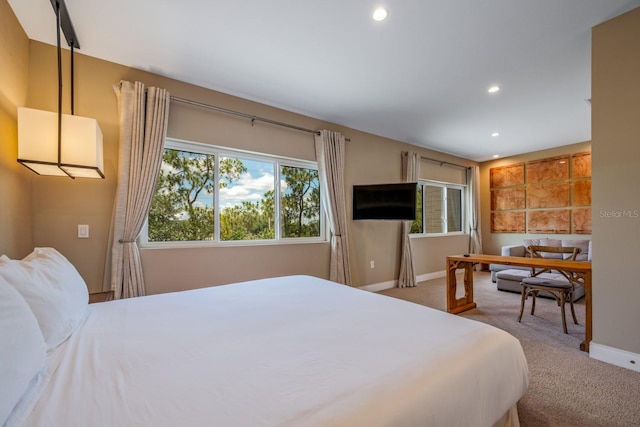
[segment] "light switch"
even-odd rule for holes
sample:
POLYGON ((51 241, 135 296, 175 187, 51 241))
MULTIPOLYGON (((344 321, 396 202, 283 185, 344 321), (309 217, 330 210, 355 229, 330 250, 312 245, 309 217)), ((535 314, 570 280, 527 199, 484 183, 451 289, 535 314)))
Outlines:
POLYGON ((79 224, 78 227, 78 238, 85 238, 85 239, 89 238, 89 225, 85 224, 79 224))

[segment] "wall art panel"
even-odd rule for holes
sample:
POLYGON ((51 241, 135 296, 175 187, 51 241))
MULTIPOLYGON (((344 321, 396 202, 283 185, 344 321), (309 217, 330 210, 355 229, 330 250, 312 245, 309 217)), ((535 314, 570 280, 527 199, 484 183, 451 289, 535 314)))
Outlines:
POLYGON ((525 187, 516 187, 514 188, 496 189, 491 191, 491 210, 496 211, 508 210, 525 209, 525 187))
POLYGON ((591 206, 591 180, 589 179, 584 180, 576 181, 572 183, 573 201, 573 206, 591 206))
POLYGON ((574 208, 572 211, 572 232, 575 234, 592 234, 592 208, 574 208))
POLYGON ((525 181, 524 163, 515 164, 501 167, 491 168, 490 171, 490 187, 493 188, 523 185, 525 181))
POLYGON ((526 167, 526 183, 539 183, 546 182, 561 181, 569 179, 569 156, 559 156, 557 157, 550 158, 527 162, 526 167))
POLYGON ((525 211, 513 211, 511 212, 493 212, 491 215, 491 222, 492 232, 501 233, 525 233, 525 211))
POLYGON ((570 227, 571 213, 571 209, 561 209, 559 210, 531 210, 527 212, 527 230, 529 233, 562 234, 569 234, 571 231, 570 227))
POLYGON ((576 153, 571 156, 571 166, 572 170, 571 177, 575 179, 583 178, 587 178, 591 177, 591 152, 586 152, 584 153, 576 153))
POLYGON ((563 183, 541 184, 532 184, 527 187, 527 208, 531 209, 540 208, 569 207, 571 203, 570 186, 568 182, 561 182, 563 183))

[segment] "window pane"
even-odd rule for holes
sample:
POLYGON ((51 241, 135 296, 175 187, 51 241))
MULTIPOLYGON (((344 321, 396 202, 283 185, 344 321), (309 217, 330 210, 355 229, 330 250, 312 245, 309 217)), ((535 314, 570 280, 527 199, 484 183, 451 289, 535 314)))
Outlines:
POLYGON ((320 236, 320 198, 318 170, 287 166, 282 166, 280 170, 281 206, 280 211, 281 217, 281 232, 283 238, 316 237, 320 236))
POLYGON ((442 204, 443 198, 443 188, 438 186, 424 185, 425 221, 425 233, 443 233, 443 214, 442 210, 443 206, 442 204))
POLYGON ((148 241, 185 241, 212 240, 214 236, 214 169, 215 159, 214 155, 209 155, 169 149, 165 149, 163 155, 163 161, 148 219, 148 241))
POLYGON ((234 157, 221 157, 219 166, 220 236, 220 241, 271 239, 275 239, 275 218, 274 163, 234 157))
POLYGON ((457 232, 462 231, 462 190, 454 188, 447 188, 447 232, 457 232))
POLYGON ((410 233, 423 233, 423 220, 422 216, 423 212, 422 208, 423 202, 423 186, 419 183, 417 187, 416 202, 416 218, 411 227, 410 233))

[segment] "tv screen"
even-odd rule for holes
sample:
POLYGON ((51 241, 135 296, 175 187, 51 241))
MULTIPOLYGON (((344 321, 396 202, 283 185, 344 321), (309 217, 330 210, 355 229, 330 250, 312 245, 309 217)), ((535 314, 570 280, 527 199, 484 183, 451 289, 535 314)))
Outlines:
POLYGON ((416 216, 416 197, 417 183, 396 183, 392 184, 362 185, 354 185, 353 190, 353 220, 415 220, 416 216))

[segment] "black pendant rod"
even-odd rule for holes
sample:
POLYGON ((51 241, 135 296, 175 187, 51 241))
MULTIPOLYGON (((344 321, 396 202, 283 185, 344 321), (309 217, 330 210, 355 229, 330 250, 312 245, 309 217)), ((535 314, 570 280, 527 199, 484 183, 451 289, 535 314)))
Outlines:
POLYGON ((58 155, 58 168, 64 172, 68 176, 73 179, 76 179, 62 167, 62 160, 61 156, 62 146, 62 92, 63 88, 62 77, 62 65, 61 42, 60 32, 61 16, 60 4, 56 2, 56 19, 57 49, 58 95, 58 115, 57 119, 58 123, 57 135, 58 155))
POLYGON ((58 111, 57 122, 58 129, 57 130, 58 158, 58 166, 60 169, 61 161, 61 130, 62 108, 62 91, 63 87, 62 80, 61 46, 60 29, 60 5, 56 2, 56 24, 57 46, 57 63, 58 85, 58 103, 57 107, 58 111))
POLYGON ((58 24, 58 28, 62 28, 64 34, 67 42, 69 46, 78 49, 80 49, 79 41, 78 40, 69 14, 66 6, 64 0, 50 0, 54 10, 57 14, 59 9, 60 19, 58 24))

